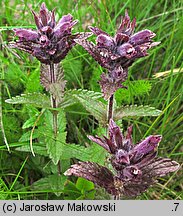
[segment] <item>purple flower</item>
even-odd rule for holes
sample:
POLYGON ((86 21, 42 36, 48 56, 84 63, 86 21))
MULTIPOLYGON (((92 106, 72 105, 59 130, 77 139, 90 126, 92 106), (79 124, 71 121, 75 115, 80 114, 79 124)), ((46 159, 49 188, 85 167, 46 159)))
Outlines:
POLYGON ((151 31, 147 29, 138 32, 134 34, 134 31, 136 23, 136 18, 131 22, 126 10, 125 16, 116 32, 116 33, 113 37, 109 35, 105 32, 95 27, 90 26, 89 29, 97 36, 96 41, 96 45, 91 42, 87 41, 83 39, 76 39, 75 41, 79 44, 83 46, 102 67, 106 68, 111 71, 117 67, 122 66, 122 68, 127 68, 133 63, 136 58, 140 58, 148 55, 147 50, 156 45, 160 43, 154 42, 151 40, 157 35, 151 31))
POLYGON ((109 138, 104 136, 101 138, 97 136, 88 136, 89 139, 98 144, 108 151, 111 155, 110 161, 114 170, 112 171, 105 167, 91 162, 79 162, 78 164, 72 165, 70 169, 66 171, 65 175, 74 175, 79 177, 83 177, 106 189, 106 191, 115 196, 118 197, 122 195, 130 197, 138 196, 156 182, 156 178, 164 176, 179 169, 179 165, 178 163, 167 158, 157 157, 157 151, 158 145, 162 137, 159 135, 152 135, 143 140, 139 143, 133 146, 132 139, 132 127, 129 127, 125 136, 121 132, 119 127, 115 123, 111 118, 109 125, 109 138))
POLYGON ((133 145, 132 140, 132 126, 131 126, 127 129, 127 133, 125 137, 122 133, 120 129, 115 123, 112 119, 110 119, 109 126, 109 138, 105 137, 101 138, 97 136, 93 137, 94 136, 88 136, 89 139, 94 142, 98 144, 107 150, 111 155, 111 163, 115 169, 116 171, 120 171, 124 169, 127 165, 134 165, 138 163, 149 155, 150 155, 155 158, 157 151, 158 145, 161 140, 161 135, 151 135, 136 145, 133 145))
POLYGON ((11 43, 11 48, 17 48, 24 51, 29 53, 37 58, 41 62, 46 64, 50 64, 50 62, 57 63, 64 59, 67 54, 71 48, 76 44, 73 39, 83 37, 83 38, 87 37, 91 35, 91 33, 82 34, 78 34, 72 35, 71 31, 72 31, 73 26, 79 21, 75 20, 73 22, 73 18, 71 14, 64 15, 56 25, 55 18, 55 11, 50 12, 46 7, 45 3, 42 3, 38 16, 34 11, 32 11, 37 28, 37 30, 23 29, 14 29, 15 34, 19 39, 15 43, 11 43))
POLYGON ((134 34, 134 31, 136 23, 135 19, 131 22, 126 10, 125 16, 115 34, 114 37, 111 36, 97 27, 89 27, 90 30, 97 36, 96 41, 96 45, 93 43, 84 39, 76 39, 75 41, 86 49, 91 56, 104 68, 108 69, 108 74, 103 73, 101 77, 100 85, 104 95, 104 98, 107 99, 119 88, 123 87, 121 83, 125 81, 128 75, 128 67, 132 65, 133 62, 137 59, 148 55, 147 50, 154 46, 160 44, 152 41, 156 34, 151 31, 147 29, 141 31, 134 34))

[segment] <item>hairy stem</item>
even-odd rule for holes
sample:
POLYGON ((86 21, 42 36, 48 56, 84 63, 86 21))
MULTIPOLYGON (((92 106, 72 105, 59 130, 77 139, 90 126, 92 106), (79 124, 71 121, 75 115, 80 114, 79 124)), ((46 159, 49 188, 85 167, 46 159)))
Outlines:
POLYGON ((107 118, 107 124, 108 122, 107 131, 106 129, 107 134, 106 134, 108 138, 109 134, 109 122, 112 117, 113 119, 113 107, 114 95, 110 95, 112 96, 108 99, 108 103, 107 118))
MULTIPOLYGON (((54 135, 55 139, 57 139, 58 127, 58 112, 57 110, 53 110, 53 125, 54 135)), ((51 83, 55 83, 56 82, 56 78, 55 71, 54 63, 51 62, 49 66, 51 67, 49 67, 50 69, 50 73, 51 83)), ((51 94, 51 104, 52 108, 57 108, 58 106, 58 102, 56 98, 51 94)), ((59 160, 57 167, 58 169, 58 175, 62 174, 61 173, 61 165, 59 160)))
POLYGON ((107 120, 109 124, 110 119, 113 118, 113 107, 114 95, 110 95, 112 96, 108 99, 108 109, 107 113, 108 111, 107 116, 107 120))

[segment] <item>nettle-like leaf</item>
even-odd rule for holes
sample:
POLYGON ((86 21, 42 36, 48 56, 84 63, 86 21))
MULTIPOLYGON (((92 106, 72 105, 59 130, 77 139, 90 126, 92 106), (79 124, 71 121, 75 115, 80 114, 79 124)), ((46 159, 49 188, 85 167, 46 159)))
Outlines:
POLYGON ((64 188, 64 185, 67 179, 67 177, 63 175, 53 174, 55 175, 51 175, 48 177, 48 181, 50 185, 52 190, 54 191, 57 196, 61 196, 60 195, 62 192, 64 188))
POLYGON ((32 93, 35 92, 39 92, 43 90, 43 88, 41 84, 40 83, 40 72, 38 66, 35 70, 31 70, 31 72, 28 77, 26 83, 26 92, 32 93))
POLYGON ((100 101, 98 99, 102 97, 101 93, 85 90, 75 90, 66 93, 66 97, 74 98, 73 99, 73 100, 78 102, 82 104, 83 107, 92 115, 101 123, 107 122, 106 121, 106 105, 100 101))
POLYGON ((102 164, 104 163, 105 158, 106 154, 105 153, 106 151, 101 147, 95 144, 91 146, 86 148, 86 147, 74 144, 66 144, 64 147, 64 152, 63 159, 76 158, 83 161, 89 161, 96 162, 102 164))
MULTIPOLYGON (((80 145, 74 144, 69 144, 60 143, 60 147, 62 148, 60 159, 65 160, 67 160, 71 158, 76 158, 83 161, 90 161, 98 163, 102 165, 103 165, 106 157, 106 151, 101 147, 95 144, 89 147, 85 147, 80 145)), ((48 156, 46 147, 44 144, 38 143, 34 143, 33 146, 34 153, 40 155, 44 156, 48 156)), ((17 151, 30 152, 31 152, 30 144, 28 143, 23 143, 23 145, 21 146, 16 148, 17 151)))
MULTIPOLYGON (((19 142, 25 142, 30 141, 31 131, 32 130, 30 130, 26 132, 20 137, 19 142)), ((32 139, 36 139, 40 137, 40 131, 37 129, 35 129, 33 134, 32 135, 32 139)))
POLYGON ((123 106, 116 109, 115 108, 114 115, 114 119, 117 120, 121 119, 125 117, 134 117, 151 116, 156 116, 161 115, 159 114, 163 111, 157 109, 153 107, 152 107, 145 105, 147 106, 140 105, 142 106, 133 105, 129 106, 128 104, 127 106, 123 106))
MULTIPOLYGON (((46 146, 44 146, 38 143, 33 143, 33 150, 36 156, 37 154, 43 156, 48 156, 46 146)), ((30 147, 30 143, 20 143, 21 146, 16 148, 17 151, 28 152, 32 153, 30 152, 32 152, 30 147)), ((30 140, 30 137, 29 138, 30 140)))
POLYGON ((43 178, 42 178, 32 184, 31 187, 32 190, 46 190, 50 191, 49 190, 54 192, 57 196, 61 196, 59 195, 63 192, 65 181, 66 183, 67 177, 63 175, 54 174, 52 175, 47 176, 49 177, 43 178))
POLYGON ((72 96, 73 94, 73 96, 76 95, 84 95, 93 99, 97 99, 102 98, 102 93, 100 92, 91 91, 86 89, 73 89, 75 90, 70 90, 65 93, 72 96))
POLYGON ((50 65, 42 64, 41 65, 41 73, 40 77, 41 83, 50 94, 57 100, 59 104, 62 100, 64 94, 64 90, 66 82, 64 79, 64 73, 62 68, 60 64, 55 64, 53 65, 54 75, 50 73, 50 65), (55 77, 52 77, 53 76, 55 77))
POLYGON ((66 134, 67 134, 65 130, 66 128, 66 120, 64 111, 60 110, 57 114, 57 121, 58 122, 54 123, 54 116, 52 112, 48 110, 44 113, 44 126, 39 127, 39 131, 40 131, 44 140, 46 144, 47 151, 49 156, 52 160, 54 164, 57 164, 60 159, 64 154, 63 146, 66 142, 66 134))
POLYGON ((64 109, 73 105, 80 102, 80 101, 76 98, 80 96, 83 97, 83 95, 86 95, 94 100, 96 100, 102 97, 102 94, 99 92, 89 91, 85 89, 73 89, 75 90, 71 90, 65 91, 63 100, 61 102, 59 105, 62 109, 64 109))
POLYGON ((39 93, 30 93, 26 94, 22 94, 19 96, 13 97, 10 99, 5 100, 5 102, 12 104, 30 104, 38 107, 45 108, 50 108, 51 106, 49 97, 47 95, 39 93))

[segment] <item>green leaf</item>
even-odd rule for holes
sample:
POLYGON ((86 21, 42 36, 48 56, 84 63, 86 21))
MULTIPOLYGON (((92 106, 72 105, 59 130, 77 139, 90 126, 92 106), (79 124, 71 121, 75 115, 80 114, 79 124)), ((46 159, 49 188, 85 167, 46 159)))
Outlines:
POLYGON ((66 108, 75 104, 76 103, 80 102, 77 97, 77 96, 81 96, 82 97, 83 95, 92 98, 94 100, 96 100, 102 97, 102 94, 99 92, 89 91, 85 89, 75 89, 73 90, 69 90, 65 92, 64 98, 60 104, 61 108, 66 108))
MULTIPOLYGON (((103 165, 106 157, 106 152, 103 148, 96 144, 91 145, 93 146, 87 147, 86 147, 74 144, 68 144, 64 143, 61 145, 62 151, 59 159, 63 160, 67 160, 71 158, 76 158, 83 161, 89 161, 99 163, 99 164, 103 165)), ((46 147, 44 146, 39 143, 33 143, 33 147, 34 153, 39 155, 48 156, 46 147)), ((30 152, 31 152, 30 145, 29 143, 25 143, 25 144, 21 146, 16 148, 17 151, 30 152)))
POLYGON ((28 74, 26 85, 26 92, 32 93, 37 92, 39 92, 43 90, 43 88, 40 83, 40 72, 38 66, 35 70, 31 70, 31 73, 28 74))
POLYGON ((27 121, 23 124, 22 129, 26 129, 34 126, 35 122, 36 122, 37 116, 34 116, 32 117, 27 120, 25 120, 27 121))
MULTIPOLYGON (((44 156, 48 156, 46 146, 41 145, 38 143, 33 143, 33 149, 36 156, 37 154, 40 155, 44 156)), ((31 152, 30 143, 25 143, 25 144, 21 146, 16 148, 17 151, 27 152, 31 152)))
POLYGON ((51 188, 57 196, 61 196, 59 195, 63 192, 65 181, 66 183, 67 177, 65 175, 61 175, 55 174, 54 175, 50 175, 48 178, 48 182, 49 182, 51 188))
POLYGON ((95 187, 94 188, 94 183, 83 178, 79 177, 77 180, 76 184, 76 188, 81 191, 84 192, 85 191, 89 191, 94 189, 95 187))
POLYGON ((106 155, 106 151, 103 148, 96 144, 94 144, 91 146, 86 148, 86 147, 74 144, 65 144, 63 150, 64 148, 64 153, 62 157, 62 159, 76 158, 83 161, 89 161, 98 163, 103 165, 105 160, 106 155))
POLYGON ((76 184, 76 188, 81 191, 81 196, 78 197, 77 200, 90 199, 94 199, 96 191, 97 190, 93 190, 95 189, 94 183, 83 178, 80 178, 80 176, 77 180, 76 184))
POLYGON ((64 154, 63 154, 61 158, 64 160, 65 159, 76 158, 81 160, 85 159, 86 155, 88 156, 86 148, 83 146, 78 145, 74 144, 65 144, 63 147, 64 154))
POLYGON ((89 161, 94 162, 99 164, 104 165, 105 161, 106 161, 106 157, 107 153, 105 149, 104 149, 100 146, 97 144, 93 144, 92 146, 88 148, 88 153, 89 155, 87 160, 84 161, 89 161))
POLYGON ((64 155, 64 151, 63 147, 66 142, 66 135, 67 133, 65 132, 66 126, 66 121, 65 114, 63 110, 60 110, 57 114, 57 123, 54 123, 54 117, 52 112, 48 110, 44 113, 44 126, 41 126, 39 129, 42 134, 43 139, 45 140, 47 151, 49 156, 52 160, 55 165, 57 164, 60 159, 64 155), (55 135, 55 130, 57 130, 57 132, 55 135))
POLYGON ((63 192, 65 196, 64 199, 67 200, 74 200, 79 199, 77 198, 81 196, 81 191, 77 189, 75 184, 70 181, 67 180, 64 188, 63 192))
POLYGON ((43 107, 45 108, 49 108, 51 107, 50 102, 50 100, 48 96, 44 94, 38 93, 30 93, 26 94, 21 94, 20 96, 12 97, 11 99, 7 99, 5 102, 12 104, 31 104, 35 106, 43 108, 43 107))
MULTIPOLYGON (((30 141, 31 131, 32 130, 28 131, 21 136, 19 140, 21 142, 23 142, 30 141)), ((32 139, 34 139, 39 138, 40 134, 38 129, 35 129, 33 134, 32 139)))
POLYGON ((10 61, 5 64, 7 68, 6 69, 6 73, 5 80, 8 84, 9 85, 16 91, 18 89, 22 89, 22 85, 26 85, 25 84, 27 81, 27 74, 24 69, 26 67, 22 67, 22 65, 18 64, 13 61, 9 62, 11 61, 9 60, 10 61))
POLYGON ((101 89, 100 90, 100 86, 99 83, 95 80, 100 80, 101 78, 100 79, 101 73, 101 68, 99 67, 94 67, 92 71, 92 75, 89 81, 90 87, 90 88, 95 91, 100 91, 101 89))
POLYGON ((32 189, 35 190, 45 190, 43 191, 48 190, 53 191, 57 196, 61 196, 59 195, 63 192, 65 181, 66 183, 67 177, 63 175, 53 174, 55 175, 49 175, 48 177, 44 178, 42 178, 32 184, 32 189))
POLYGON ((96 192, 96 190, 92 190, 90 191, 85 193, 85 199, 88 200, 94 200, 96 192))
POLYGON ((106 105, 97 99, 101 98, 101 93, 97 92, 90 91, 86 90, 75 90, 67 93, 65 94, 74 100, 73 101, 81 103, 84 108, 92 115, 102 124, 106 123, 106 105))
POLYGON ((42 178, 37 181, 36 181, 31 185, 31 189, 36 191, 36 190, 40 191, 43 190, 44 191, 52 189, 51 188, 48 178, 49 177, 44 177, 46 178, 42 178))
POLYGON ((114 112, 114 119, 117 120, 121 119, 125 117, 134 117, 151 116, 156 116, 161 115, 159 114, 163 111, 157 109, 153 107, 152 107, 145 105, 147 106, 140 105, 142 106, 133 105, 129 106, 128 104, 127 106, 123 106, 119 108, 117 108, 114 112))
POLYGON ((98 92, 90 91, 86 89, 73 89, 75 90, 70 90, 65 93, 65 94, 69 96, 73 96, 77 95, 84 96, 82 95, 89 97, 93 99, 98 99, 102 97, 102 93, 98 92))

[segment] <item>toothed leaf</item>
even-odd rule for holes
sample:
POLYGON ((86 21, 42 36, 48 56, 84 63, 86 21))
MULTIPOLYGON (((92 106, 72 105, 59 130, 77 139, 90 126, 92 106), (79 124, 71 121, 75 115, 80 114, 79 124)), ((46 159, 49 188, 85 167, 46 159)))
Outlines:
POLYGON ((76 103, 80 102, 77 97, 82 97, 86 96, 92 98, 90 99, 96 100, 102 97, 102 94, 99 92, 89 91, 85 89, 73 89, 75 90, 71 90, 65 91, 64 97, 61 103, 60 102, 60 106, 64 109, 75 104, 76 103))
POLYGON ((39 93, 29 93, 27 94, 21 94, 20 96, 12 97, 11 99, 7 99, 5 102, 12 104, 27 104, 25 105, 29 104, 33 105, 37 107, 46 108, 50 108, 51 106, 49 97, 47 95, 39 93))
POLYGON ((76 91, 74 91, 66 93, 66 97, 67 96, 74 98, 72 99, 82 104, 85 109, 92 115, 101 123, 107 122, 106 121, 106 105, 97 99, 101 97, 101 93, 91 91, 83 90, 76 91))
POLYGON ((162 110, 159 110, 153 107, 147 106, 140 105, 142 106, 133 105, 129 106, 127 105, 128 106, 123 106, 116 109, 114 113, 114 119, 117 120, 121 119, 125 117, 134 117, 151 116, 156 116, 160 115, 161 111, 162 110))
POLYGON ((48 110, 47 110, 44 115, 44 126, 40 127, 39 130, 41 134, 42 132, 42 137, 44 140, 46 144, 47 151, 55 166, 62 157, 64 153, 63 146, 66 142, 66 135, 67 133, 65 132, 66 126, 66 121, 65 114, 61 109, 57 115, 57 126, 55 125, 54 124, 53 114, 48 110), (57 133, 55 133, 55 127, 57 127, 57 133))

